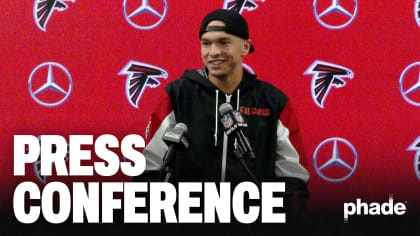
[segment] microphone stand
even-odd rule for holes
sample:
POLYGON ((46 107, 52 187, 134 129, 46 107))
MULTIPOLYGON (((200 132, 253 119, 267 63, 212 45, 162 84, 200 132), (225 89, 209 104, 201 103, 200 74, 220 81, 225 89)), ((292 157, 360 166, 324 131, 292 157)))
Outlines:
POLYGON ((173 167, 175 151, 178 148, 185 150, 189 147, 189 144, 186 137, 184 135, 188 129, 186 125, 182 123, 177 123, 174 128, 167 128, 162 138, 163 141, 168 145, 168 149, 164 154, 162 167, 160 173, 160 179, 168 183, 173 174, 173 167))
POLYGON ((240 112, 233 110, 233 107, 229 103, 224 103, 219 107, 219 111, 222 117, 220 121, 221 121, 225 130, 225 134, 228 136, 234 134, 236 139, 234 147, 235 147, 234 154, 239 160, 245 170, 251 178, 253 182, 259 186, 259 182, 255 176, 250 170, 246 164, 244 158, 245 155, 251 159, 255 159, 256 157, 249 142, 247 138, 243 133, 241 129, 246 128, 247 125, 240 112))
POLYGON ((160 179, 164 181, 165 182, 169 182, 169 181, 172 176, 173 170, 172 165, 173 167, 173 158, 175 151, 175 147, 174 145, 170 145, 163 158, 163 164, 160 175, 160 179))
POLYGON ((242 150, 241 145, 235 145, 234 155, 237 157, 244 168, 245 170, 251 178, 254 183, 255 183, 258 187, 260 183, 259 182, 255 176, 248 167, 245 162, 243 156, 244 158, 245 153, 243 149, 242 150))

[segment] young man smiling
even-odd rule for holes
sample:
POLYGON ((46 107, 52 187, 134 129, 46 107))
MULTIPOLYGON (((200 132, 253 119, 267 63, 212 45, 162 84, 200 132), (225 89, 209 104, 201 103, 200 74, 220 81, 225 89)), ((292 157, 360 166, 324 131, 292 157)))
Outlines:
POLYGON ((237 88, 243 76, 242 61, 243 56, 247 55, 251 47, 251 41, 225 32, 226 24, 222 21, 218 20, 214 20, 207 25, 201 36, 201 53, 204 64, 208 71, 208 77, 211 82, 225 93, 230 94, 237 88))
POLYGON ((221 116, 218 111, 221 104, 228 103, 236 110, 241 112, 248 126, 244 133, 248 137, 256 159, 244 158, 246 165, 259 182, 268 181, 285 181, 287 192, 307 194, 307 182, 309 178, 309 173, 305 168, 306 162, 297 121, 288 97, 282 92, 270 84, 259 80, 242 68, 243 57, 254 51, 249 35, 247 22, 241 15, 235 12, 226 10, 214 10, 203 19, 199 34, 201 45, 201 55, 205 67, 195 70, 186 70, 180 79, 173 81, 165 88, 165 92, 151 118, 146 134, 147 144, 144 153, 147 160, 147 170, 159 170, 162 166, 162 159, 167 149, 162 137, 167 127, 171 127, 178 123, 184 123, 189 127, 185 135, 191 144, 187 150, 177 150, 174 157, 172 182, 189 181, 203 181, 222 182, 226 181, 236 183, 252 180, 249 173, 233 153, 235 149, 235 138, 225 134, 220 120, 221 116))

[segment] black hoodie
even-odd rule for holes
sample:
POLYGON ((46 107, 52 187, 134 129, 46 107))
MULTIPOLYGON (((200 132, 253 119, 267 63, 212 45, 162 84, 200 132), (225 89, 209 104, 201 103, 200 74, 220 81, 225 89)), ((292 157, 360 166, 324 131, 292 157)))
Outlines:
POLYGON ((156 110, 153 114, 146 132, 147 144, 144 152, 147 162, 147 170, 156 170, 161 168, 163 155, 168 148, 161 139, 166 128, 180 122, 186 124, 188 128, 186 136, 191 146, 185 151, 176 151, 173 168, 174 172, 173 177, 173 182, 186 181, 227 181, 235 183, 252 180, 240 162, 233 154, 235 138, 230 136, 226 139, 228 143, 224 145, 224 129, 220 121, 219 106, 224 103, 230 103, 234 109, 240 111, 248 125, 244 133, 248 138, 257 158, 253 160, 245 158, 247 166, 259 181, 275 181, 280 179, 294 185, 297 189, 306 191, 306 185, 309 175, 305 168, 306 162, 297 121, 288 98, 284 93, 270 84, 259 80, 253 75, 244 70, 244 76, 237 89, 231 94, 225 94, 209 81, 205 69, 185 71, 181 78, 170 83, 165 89, 166 93, 160 100, 156 110))

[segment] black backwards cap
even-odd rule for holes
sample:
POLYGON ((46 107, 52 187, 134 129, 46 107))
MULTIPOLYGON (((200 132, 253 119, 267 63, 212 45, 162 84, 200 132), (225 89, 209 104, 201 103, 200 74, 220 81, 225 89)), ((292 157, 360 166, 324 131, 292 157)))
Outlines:
MULTIPOLYGON (((199 33, 200 40, 202 35, 206 32, 213 31, 223 31, 230 34, 237 36, 244 39, 249 39, 248 25, 245 19, 238 13, 234 11, 222 9, 219 9, 212 12, 205 16, 202 22, 201 27, 199 33), (212 20, 219 20, 225 23, 225 26, 207 26, 212 20)), ((249 53, 251 53, 254 51, 254 47, 251 45, 249 53)))

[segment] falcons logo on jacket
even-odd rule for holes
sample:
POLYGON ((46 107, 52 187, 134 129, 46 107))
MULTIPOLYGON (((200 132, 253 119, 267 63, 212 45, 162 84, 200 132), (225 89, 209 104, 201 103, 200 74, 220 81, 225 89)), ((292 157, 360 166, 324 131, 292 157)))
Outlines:
POLYGON ((128 75, 126 82, 126 94, 127 98, 132 106, 138 109, 138 104, 141 97, 146 87, 155 88, 159 86, 161 82, 157 79, 160 78, 168 79, 168 73, 164 70, 155 66, 150 65, 143 63, 134 61, 130 61, 121 71, 118 75, 128 75))
POLYGON ((354 75, 352 71, 347 68, 337 65, 317 60, 306 70, 304 74, 312 74, 313 76, 311 84, 311 91, 312 97, 314 101, 319 107, 324 108, 324 102, 326 98, 332 87, 339 88, 345 86, 346 82, 342 78, 348 78, 352 79, 354 75))
POLYGON ((35 21, 37 25, 41 30, 46 31, 46 26, 54 10, 61 11, 65 11, 68 7, 65 1, 69 1, 74 3, 75 0, 35 0, 34 7, 34 15, 35 21))
POLYGON ((255 1, 259 1, 263 2, 266 0, 225 0, 224 3, 224 9, 230 10, 240 13, 238 14, 242 14, 242 11, 245 9, 249 11, 255 10, 258 6, 255 2, 255 1))

